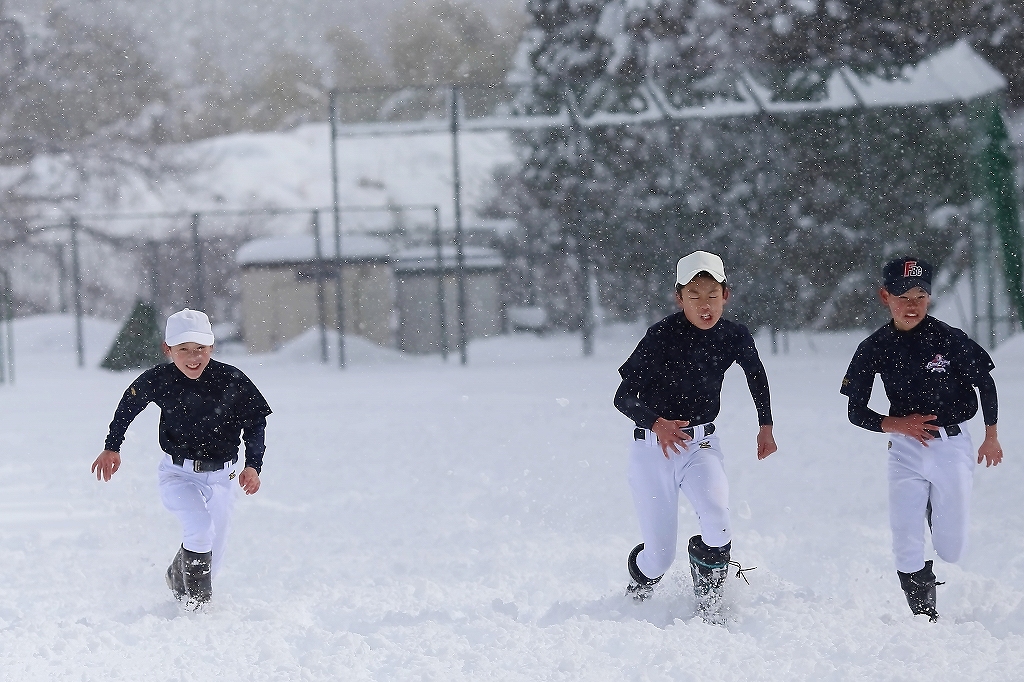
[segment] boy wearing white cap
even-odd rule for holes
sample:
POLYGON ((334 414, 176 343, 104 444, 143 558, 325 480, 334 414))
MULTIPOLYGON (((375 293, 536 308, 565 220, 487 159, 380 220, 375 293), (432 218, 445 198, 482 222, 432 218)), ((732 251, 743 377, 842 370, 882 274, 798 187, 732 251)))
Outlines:
POLYGON ((721 257, 698 250, 678 260, 675 295, 679 311, 652 326, 619 371, 622 380, 613 400, 617 409, 635 422, 628 477, 643 539, 630 553, 627 564, 632 581, 626 591, 638 602, 647 599, 676 556, 679 490, 683 491, 698 516, 700 532, 689 539, 688 553, 699 615, 711 622, 718 622, 722 587, 731 558, 731 530, 728 502, 728 485, 714 420, 719 415, 721 390, 725 372, 735 362, 743 368, 758 415, 757 457, 762 460, 777 450, 773 436, 768 379, 747 327, 722 318, 730 293, 721 257))
POLYGON ((152 402, 160 407, 159 443, 165 454, 159 466, 159 488, 162 502, 181 522, 183 533, 182 545, 164 576, 175 597, 195 609, 212 598, 212 577, 219 571, 236 494, 232 482, 235 478, 246 494, 255 494, 260 486, 266 419, 272 410, 253 383, 238 369, 211 359, 215 339, 209 319, 203 312, 184 309, 168 317, 162 349, 171 362, 147 370, 124 392, 109 428, 104 449, 91 466, 98 479, 107 481, 120 468, 120 447, 130 423, 152 402), (245 440, 245 467, 237 474, 239 439, 245 440))

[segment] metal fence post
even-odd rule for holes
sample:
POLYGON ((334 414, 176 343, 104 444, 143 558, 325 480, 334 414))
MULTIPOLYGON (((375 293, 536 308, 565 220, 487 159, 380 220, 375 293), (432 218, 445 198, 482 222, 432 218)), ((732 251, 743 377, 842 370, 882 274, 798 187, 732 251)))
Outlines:
POLYGON ((193 253, 195 272, 194 284, 195 288, 194 296, 192 302, 196 309, 205 312, 205 302, 202 257, 202 246, 199 232, 201 215, 200 213, 193 213, 191 220, 191 225, 193 244, 193 253))
POLYGON ((160 310, 159 301, 159 252, 160 242, 154 239, 146 241, 150 272, 149 282, 150 294, 150 299, 155 309, 160 310))
POLYGON ((324 275, 323 268, 324 264, 319 225, 319 210, 312 210, 311 215, 311 228, 313 236, 315 259, 315 265, 314 274, 316 286, 316 300, 318 319, 318 325, 320 341, 321 361, 324 365, 328 363, 328 346, 326 330, 326 321, 324 275))
POLYGON ((459 104, 460 94, 458 85, 453 85, 451 95, 451 125, 452 147, 454 215, 456 262, 458 325, 458 341, 461 365, 467 365, 467 329, 466 306, 465 265, 463 245, 461 206, 461 190, 459 140, 459 104))
POLYGON ((70 220, 72 255, 72 277, 75 319, 76 347, 78 367, 82 368, 85 364, 84 349, 83 320, 79 244, 78 234, 79 230, 79 224, 77 218, 72 216, 70 220))
MULTIPOLYGON (((0 333, 9 333, 10 324, 8 320, 7 311, 7 293, 9 286, 9 282, 6 271, 0 269, 0 277, 3 281, 3 287, 0 293, 0 326, 0 333)), ((7 346, 5 341, 5 337, 0 337, 0 384, 7 383, 7 371, 6 350, 7 346)))
POLYGON ((329 95, 329 116, 332 192, 332 203, 334 238, 334 247, 336 270, 336 321, 338 344, 338 358, 339 368, 345 368, 344 306, 343 293, 343 270, 341 224, 339 192, 339 176, 337 146, 336 104, 337 90, 332 90, 329 95))
POLYGON ((0 278, 2 278, 2 291, 0 291, 0 323, 3 327, 3 335, 0 339, 0 383, 14 383, 15 379, 14 374, 13 320, 13 300, 10 282, 10 277, 6 270, 0 269, 0 278))
MULTIPOLYGON (((584 356, 591 356, 594 350, 593 335, 594 314, 590 292, 591 261, 589 225, 584 224, 582 205, 584 201, 583 188, 579 187, 572 191, 571 205, 574 213, 570 218, 574 234, 574 248, 578 270, 577 280, 581 299, 580 323, 582 351, 584 356)), ((565 97, 570 113, 569 129, 570 139, 574 148, 574 164, 579 164, 583 154, 583 146, 571 95, 567 90, 565 97)), ((585 170, 577 166, 577 170, 585 170)))
POLYGON ((595 318, 594 303, 592 293, 591 280, 593 276, 591 258, 589 246, 589 232, 587 236, 583 237, 578 245, 580 256, 581 287, 583 299, 581 327, 582 345, 582 352, 584 356, 592 356, 594 352, 594 336, 595 318))
POLYGON ((67 277, 64 244, 56 243, 56 257, 58 269, 58 309, 61 314, 67 314, 67 299, 66 284, 67 277))
POLYGON ((436 252, 437 282, 437 298, 439 314, 439 340, 442 357, 447 362, 449 352, 446 318, 444 290, 444 278, 445 270, 442 245, 440 211, 436 204, 433 208, 434 220, 434 239, 436 252))
POLYGON ((988 319, 988 349, 995 350, 997 343, 997 325, 995 307, 996 286, 995 237, 994 233, 995 229, 994 220, 991 219, 991 214, 986 212, 987 217, 985 229, 986 267, 986 282, 985 286, 987 291, 986 308, 986 315, 988 319))

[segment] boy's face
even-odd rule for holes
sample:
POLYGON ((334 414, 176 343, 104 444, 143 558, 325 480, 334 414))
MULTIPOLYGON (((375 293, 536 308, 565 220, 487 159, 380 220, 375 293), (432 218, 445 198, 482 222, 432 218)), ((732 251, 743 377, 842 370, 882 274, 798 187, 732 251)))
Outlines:
POLYGON ((895 295, 883 288, 879 292, 882 302, 890 309, 895 327, 901 331, 909 331, 916 327, 926 317, 930 301, 930 295, 918 286, 900 295, 895 295))
POLYGON ((213 350, 213 345, 207 346, 192 342, 188 342, 172 346, 163 343, 162 348, 164 353, 183 374, 190 379, 197 380, 209 364, 213 350))
POLYGON ((718 282, 708 277, 697 276, 676 293, 677 303, 684 313, 687 320, 700 329, 708 330, 715 326, 722 316, 725 304, 729 296, 729 291, 718 282))

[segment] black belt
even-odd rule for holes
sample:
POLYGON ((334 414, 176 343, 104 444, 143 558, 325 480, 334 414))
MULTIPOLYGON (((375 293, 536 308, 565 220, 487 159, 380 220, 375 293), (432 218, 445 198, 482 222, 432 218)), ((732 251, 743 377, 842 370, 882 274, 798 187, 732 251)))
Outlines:
MULTIPOLYGON (((941 427, 945 432, 948 437, 953 437, 961 434, 962 432, 961 427, 957 424, 953 424, 949 426, 941 427)), ((935 434, 935 438, 941 435, 938 431, 932 431, 929 427, 933 426, 929 424, 925 424, 926 429, 935 434)))
MULTIPOLYGON (((197 473, 205 473, 219 471, 225 468, 229 463, 233 464, 238 461, 236 456, 234 459, 218 462, 195 459, 193 460, 193 470, 197 473)), ((184 462, 186 458, 182 458, 172 457, 172 462, 179 467, 184 467, 184 462)))
MULTIPOLYGON (((646 440, 646 429, 640 428, 635 428, 634 433, 634 440, 646 440)), ((704 425, 704 436, 712 435, 715 431, 715 425, 712 423, 708 423, 704 425)), ((681 432, 689 435, 692 439, 694 436, 694 427, 687 427, 680 430, 681 432)), ((957 435, 951 433, 947 431, 947 435, 957 435)), ((959 433, 959 428, 957 427, 957 433, 959 433)))

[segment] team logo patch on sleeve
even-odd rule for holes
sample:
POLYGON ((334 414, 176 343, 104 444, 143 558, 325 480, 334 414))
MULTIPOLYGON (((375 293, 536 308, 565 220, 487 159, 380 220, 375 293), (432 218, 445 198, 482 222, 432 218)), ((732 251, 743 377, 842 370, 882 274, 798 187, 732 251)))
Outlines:
POLYGON ((936 354, 931 361, 926 364, 926 369, 931 372, 936 373, 946 373, 950 364, 950 361, 946 359, 940 354, 936 354))

